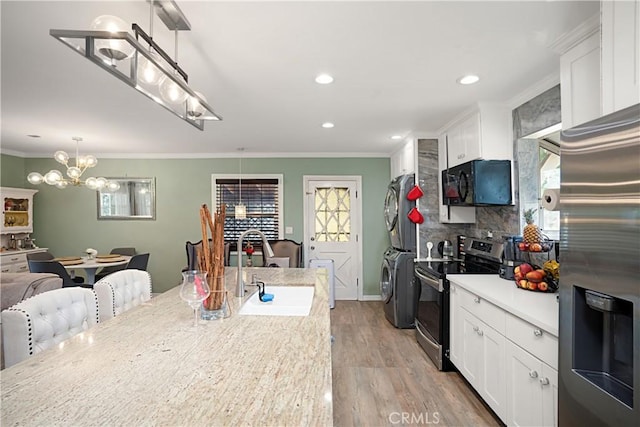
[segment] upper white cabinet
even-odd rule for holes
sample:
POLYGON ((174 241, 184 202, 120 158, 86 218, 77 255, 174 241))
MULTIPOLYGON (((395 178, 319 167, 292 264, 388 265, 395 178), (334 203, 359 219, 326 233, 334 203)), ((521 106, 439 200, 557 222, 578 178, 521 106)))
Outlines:
POLYGON ((592 26, 582 31, 590 35, 583 39, 576 42, 561 55, 560 61, 561 95, 561 112, 563 128, 567 129, 577 125, 600 117, 601 113, 600 90, 600 37, 596 27, 592 26))
POLYGON ((640 0, 630 1, 601 1, 601 45, 602 97, 602 114, 608 114, 635 104, 640 103, 640 0))
POLYGON ((448 134, 442 134, 438 140, 438 161, 439 165, 438 186, 439 219, 441 223, 475 223, 476 219, 475 212, 475 207, 447 206, 443 202, 442 176, 441 171, 447 169, 447 144, 448 134))
POLYGON ((513 156, 512 123, 510 108, 499 105, 487 104, 479 104, 477 110, 451 125, 446 131, 447 143, 448 147, 446 152, 447 166, 451 167, 477 159, 505 159, 512 160, 513 156))
POLYGON ((390 171, 391 179, 401 175, 410 174, 415 173, 416 168, 415 163, 417 147, 414 139, 408 139, 402 146, 391 155, 390 162, 390 171))
POLYGON ((2 187, 0 190, 3 206, 3 216, 0 231, 2 234, 13 233, 28 233, 33 232, 33 196, 38 190, 23 189, 17 188, 2 187))

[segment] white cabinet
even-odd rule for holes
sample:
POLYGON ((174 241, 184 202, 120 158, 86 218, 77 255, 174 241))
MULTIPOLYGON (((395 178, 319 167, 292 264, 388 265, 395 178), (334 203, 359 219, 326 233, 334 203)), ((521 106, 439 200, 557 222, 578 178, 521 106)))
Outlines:
POLYGON ((3 273, 14 273, 29 272, 29 269, 26 255, 27 253, 44 252, 48 249, 44 248, 39 248, 32 250, 15 252, 17 251, 9 251, 0 253, 0 271, 3 273))
POLYGON ((449 358, 465 378, 497 415, 509 426, 557 426, 558 381, 557 376, 558 341, 556 337, 528 322, 455 283, 450 282, 450 341, 449 358))
POLYGON ((438 183, 438 193, 439 219, 441 223, 475 223, 476 219, 475 214, 475 207, 448 206, 443 203, 442 174, 440 172, 447 169, 447 143, 448 135, 443 133, 438 140, 438 162, 439 166, 438 183))
POLYGON ((3 206, 3 217, 0 226, 0 231, 2 234, 15 233, 29 233, 33 231, 33 195, 38 191, 36 190, 2 187, 0 190, 3 206))
POLYGON ((452 301, 459 306, 456 310, 452 308, 455 324, 450 324, 452 342, 456 342, 453 349, 458 358, 458 363, 453 361, 463 375, 498 416, 503 420, 506 415, 506 386, 504 364, 505 366, 505 339, 504 334, 493 328, 504 329, 504 312, 491 304, 457 286, 454 292, 456 296, 452 301))
POLYGON ((640 103, 640 0, 630 1, 601 1, 601 28, 602 114, 608 114, 626 107, 640 103))
POLYGON ((561 95, 561 113, 563 129, 566 129, 600 117, 601 113, 600 90, 600 35, 597 31, 578 43, 562 54, 560 61, 561 95))
POLYGON ((417 147, 414 139, 409 139, 397 150, 391 155, 390 162, 390 171, 391 179, 401 175, 410 174, 415 173, 415 163, 417 147))
POLYGON ((512 160, 513 156, 512 121, 510 108, 500 105, 480 103, 476 110, 452 124, 446 132, 448 146, 446 151, 447 167, 451 167, 477 159, 505 159, 512 160))
POLYGON ((507 389, 507 413, 506 424, 510 426, 558 426, 557 407, 558 395, 557 371, 511 341, 507 340, 506 348, 507 352, 506 376, 508 380, 507 389))

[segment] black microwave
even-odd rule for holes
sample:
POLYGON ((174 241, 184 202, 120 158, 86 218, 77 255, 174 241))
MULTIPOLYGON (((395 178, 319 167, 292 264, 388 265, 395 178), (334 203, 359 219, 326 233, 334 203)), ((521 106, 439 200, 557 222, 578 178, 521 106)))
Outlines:
POLYGON ((497 206, 512 205, 511 160, 474 160, 442 171, 443 204, 454 206, 497 206))

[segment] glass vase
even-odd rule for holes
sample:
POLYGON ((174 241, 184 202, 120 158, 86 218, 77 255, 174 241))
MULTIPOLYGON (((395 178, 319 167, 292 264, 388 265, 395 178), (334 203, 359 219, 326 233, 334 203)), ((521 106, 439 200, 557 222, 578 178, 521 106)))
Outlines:
POLYGON ((215 282, 210 284, 211 289, 209 297, 203 301, 201 309, 201 318, 204 320, 214 320, 226 318, 230 316, 230 309, 228 301, 227 292, 224 286, 224 277, 214 278, 215 282))

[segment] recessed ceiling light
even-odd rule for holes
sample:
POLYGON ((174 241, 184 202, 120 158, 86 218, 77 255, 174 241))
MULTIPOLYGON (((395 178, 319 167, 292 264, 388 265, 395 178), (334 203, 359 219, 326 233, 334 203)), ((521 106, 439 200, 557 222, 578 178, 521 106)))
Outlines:
POLYGON ((325 128, 333 128, 334 126, 334 124, 330 122, 326 122, 322 124, 322 127, 325 128))
POLYGON ((468 85, 473 84, 479 81, 479 77, 475 75, 465 75, 457 80, 458 83, 464 85, 468 85))
POLYGON ((321 84, 328 84, 332 83, 334 79, 333 78, 331 75, 325 74, 319 74, 315 79, 316 83, 321 84))
POLYGON ((395 135, 391 136, 391 139, 394 140, 398 140, 402 139, 402 136, 400 135, 395 135))

